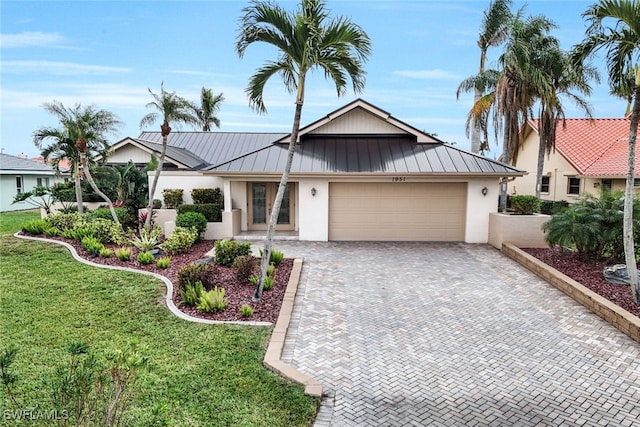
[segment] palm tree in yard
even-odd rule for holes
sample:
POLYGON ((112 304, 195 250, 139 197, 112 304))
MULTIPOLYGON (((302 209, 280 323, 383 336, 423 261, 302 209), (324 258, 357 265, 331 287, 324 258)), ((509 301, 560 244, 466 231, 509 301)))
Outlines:
POLYGON ((220 121, 216 115, 219 110, 221 104, 224 100, 223 94, 214 95, 211 88, 210 90, 204 87, 201 90, 200 105, 194 105, 193 109, 197 118, 199 126, 201 127, 203 131, 207 132, 211 131, 211 125, 215 125, 218 129, 220 126, 220 121))
POLYGON ((633 104, 631 111, 628 144, 628 164, 625 191, 623 229, 624 252, 633 298, 636 304, 640 304, 640 288, 638 281, 636 254, 633 232, 633 213, 636 139, 640 114, 640 64, 638 60, 640 53, 640 3, 636 1, 622 0, 602 0, 587 9, 582 15, 588 23, 585 40, 574 48, 573 58, 580 61, 603 49, 605 53, 610 86, 614 92, 624 86, 624 80, 630 73, 634 73, 633 104))
POLYGON ((159 160, 158 161, 159 165, 155 172, 148 200, 146 220, 144 226, 149 228, 152 215, 152 203, 164 162, 166 153, 167 145, 172 123, 178 124, 182 123, 196 125, 198 124, 198 119, 194 113, 192 106, 188 101, 172 92, 166 92, 162 82, 160 94, 156 94, 149 89, 149 93, 153 96, 153 101, 147 104, 147 108, 154 108, 157 110, 144 116, 139 123, 141 128, 154 123, 159 118, 163 119, 160 126, 162 139, 162 146, 159 160))
POLYGON ((290 13, 274 3, 266 1, 253 1, 250 6, 244 8, 236 48, 239 56, 243 57, 246 50, 253 43, 262 42, 277 48, 278 58, 274 61, 269 61, 251 77, 246 91, 249 97, 250 105, 260 113, 265 113, 266 109, 263 98, 263 91, 267 82, 272 76, 279 74, 289 92, 296 94, 295 109, 286 165, 282 175, 270 217, 261 263, 259 283, 253 300, 260 300, 271 251, 272 241, 283 198, 286 188, 300 128, 300 120, 304 99, 307 74, 310 70, 319 69, 334 82, 338 96, 345 95, 350 78, 355 93, 363 90, 365 83, 365 73, 363 67, 370 53, 370 38, 360 27, 344 17, 330 18, 323 0, 302 0, 298 10, 294 13, 290 13))
POLYGON ((96 153, 105 159, 110 149, 110 145, 105 135, 114 133, 121 124, 113 113, 105 110, 97 110, 95 106, 82 107, 79 103, 72 108, 67 108, 61 103, 55 101, 44 104, 44 108, 60 120, 61 126, 57 128, 46 127, 38 130, 34 133, 34 142, 38 148, 42 149, 42 157, 50 159, 57 166, 64 157, 71 162, 73 167, 76 192, 76 200, 78 204, 78 212, 83 213, 80 174, 82 172, 96 194, 103 198, 110 208, 115 222, 119 223, 110 199, 98 188, 93 179, 90 169, 90 161, 96 153), (51 145, 43 147, 44 140, 53 140, 51 145))
MULTIPOLYGON (((499 46, 506 40, 509 33, 510 24, 513 18, 510 8, 513 0, 493 0, 483 15, 480 34, 477 43, 480 50, 480 61, 478 74, 475 76, 462 82, 457 91, 457 97, 462 92, 474 91, 474 105, 482 98, 486 90, 491 87, 491 80, 487 80, 491 76, 485 74, 485 66, 487 54, 489 48, 499 46)), ((487 140, 488 133, 486 123, 486 114, 485 117, 478 117, 472 121, 470 128, 471 138, 471 152, 478 153, 486 149, 487 140), (481 142, 481 132, 485 140, 481 142)))

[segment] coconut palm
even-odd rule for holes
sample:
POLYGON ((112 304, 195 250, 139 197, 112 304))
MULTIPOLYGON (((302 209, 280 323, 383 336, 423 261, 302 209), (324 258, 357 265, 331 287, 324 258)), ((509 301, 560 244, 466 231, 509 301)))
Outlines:
POLYGON ((160 94, 156 94, 149 89, 149 93, 153 96, 153 101, 146 105, 147 108, 154 108, 157 110, 144 116, 140 122, 140 127, 143 128, 154 123, 159 118, 163 119, 160 126, 162 139, 162 146, 159 161, 159 165, 155 172, 148 200, 146 220, 144 226, 149 228, 152 215, 152 202, 163 166, 168 142, 168 137, 171 131, 171 124, 185 124, 198 125, 198 119, 193 112, 192 106, 188 101, 172 92, 166 92, 162 82, 160 94))
POLYGON ((633 298, 636 304, 640 304, 640 287, 638 283, 638 277, 634 239, 633 220, 635 162, 635 153, 638 123, 640 116, 640 65, 637 61, 640 54, 640 3, 636 1, 624 0, 602 0, 587 9, 582 15, 588 23, 585 40, 574 48, 573 59, 582 60, 601 50, 605 52, 610 88, 615 91, 624 86, 624 82, 629 73, 634 72, 633 103, 630 119, 630 126, 628 142, 628 162, 625 192, 624 215, 624 245, 625 261, 628 271, 633 298))
POLYGON ((251 5, 243 9, 239 34, 235 48, 242 59, 247 48, 254 43, 261 42, 275 47, 280 55, 275 61, 269 61, 252 76, 246 89, 251 107, 260 113, 266 112, 263 96, 264 87, 269 79, 276 74, 280 74, 288 92, 296 94, 295 109, 286 165, 282 175, 271 214, 265 241, 261 263, 260 276, 254 299, 259 300, 261 296, 271 251, 272 240, 289 176, 300 127, 300 120, 304 99, 307 74, 310 70, 319 69, 334 82, 338 96, 345 95, 347 87, 350 78, 354 92, 359 93, 365 86, 365 74, 363 67, 370 53, 370 40, 367 34, 358 26, 345 17, 330 18, 323 0, 302 0, 299 9, 293 13, 288 12, 276 4, 266 1, 253 1, 251 5))
POLYGON ((112 205, 111 201, 96 185, 90 170, 90 161, 96 153, 105 159, 110 149, 110 144, 106 138, 107 134, 114 133, 121 124, 113 113, 105 110, 97 110, 95 106, 82 107, 79 103, 72 108, 67 108, 61 102, 44 103, 44 108, 59 119, 61 124, 60 128, 41 128, 34 133, 34 143, 41 149, 43 158, 53 158, 52 163, 59 168, 60 161, 65 158, 71 162, 73 167, 76 192, 76 198, 79 212, 83 213, 80 174, 84 174, 85 178, 95 192, 109 205, 114 221, 119 222, 112 205), (42 141, 53 139, 53 144, 43 148, 42 141))
MULTIPOLYGON (((489 48, 499 46, 507 39, 513 14, 510 9, 513 0, 494 0, 490 2, 488 9, 483 12, 483 17, 481 25, 481 30, 477 42, 480 52, 480 61, 478 73, 476 76, 462 82, 458 88, 456 96, 459 97, 460 93, 474 91, 474 105, 482 98, 488 88, 493 87, 490 79, 490 75, 485 75, 485 66, 487 54, 489 48)), ((488 138, 486 114, 484 117, 476 117, 472 122, 470 127, 471 152, 478 153, 485 150, 488 138), (485 140, 481 142, 481 132, 485 140)))
POLYGON ((222 93, 215 95, 213 94, 212 89, 208 89, 204 87, 201 90, 200 104, 192 106, 202 131, 208 132, 211 131, 211 126, 212 124, 219 128, 220 126, 220 121, 216 115, 220 108, 220 104, 224 101, 224 97, 222 93))

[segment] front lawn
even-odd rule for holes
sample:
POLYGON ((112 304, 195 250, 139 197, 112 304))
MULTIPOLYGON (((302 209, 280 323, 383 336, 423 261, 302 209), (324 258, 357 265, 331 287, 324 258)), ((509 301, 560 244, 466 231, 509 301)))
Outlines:
MULTIPOLYGON (((20 349, 13 367, 18 379, 14 392, 22 410, 36 406, 45 411, 54 409, 49 390, 56 366, 68 363, 67 344, 76 341, 86 341, 97 354, 113 349, 136 350, 148 360, 141 371, 127 416, 121 425, 134 426, 164 425, 176 426, 308 426, 315 415, 318 400, 303 395, 303 388, 287 383, 263 367, 262 361, 271 330, 265 327, 201 325, 176 319, 162 303, 164 288, 160 282, 147 276, 88 267, 75 261, 66 249, 52 244, 19 240, 11 236, 22 223, 38 217, 37 212, 0 213, 0 350, 14 344, 20 349)), ((14 408, 3 389, 0 393, 0 409, 4 411, 14 408)), ((50 421, 25 421, 25 425, 51 425, 50 421)), ((16 425, 15 420, 4 421, 8 425, 16 425)))

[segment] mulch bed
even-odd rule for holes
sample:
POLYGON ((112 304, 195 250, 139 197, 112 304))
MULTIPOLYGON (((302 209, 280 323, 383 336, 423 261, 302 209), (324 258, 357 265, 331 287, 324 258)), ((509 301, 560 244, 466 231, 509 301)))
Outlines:
POLYGON ((521 249, 561 272, 593 291, 617 305, 635 315, 640 317, 640 307, 633 300, 630 287, 626 285, 617 285, 607 282, 603 276, 603 271, 604 267, 613 265, 605 261, 583 260, 577 253, 568 251, 561 252, 558 248, 548 249, 543 248, 539 249, 527 248, 521 249))
MULTIPOLYGON (((214 241, 204 241, 196 243, 188 250, 181 254, 171 256, 171 261, 169 267, 165 269, 158 268, 154 263, 147 265, 142 265, 137 262, 138 250, 132 246, 131 261, 121 261, 114 255, 109 258, 93 257, 87 253, 79 242, 59 237, 48 237, 48 239, 63 241, 74 247, 80 256, 97 264, 132 268, 152 272, 167 277, 174 285, 173 301, 180 310, 194 317, 222 321, 270 322, 275 324, 279 314, 286 288, 293 265, 293 259, 286 258, 277 268, 275 284, 271 289, 263 292, 261 300, 257 302, 252 301, 255 288, 251 283, 241 283, 235 277, 235 269, 221 266, 217 266, 215 285, 225 289, 225 295, 230 304, 222 311, 217 313, 202 313, 194 307, 181 306, 181 299, 177 285, 177 272, 183 266, 202 258, 214 247, 214 241), (242 317, 240 313, 240 307, 245 304, 250 305, 254 311, 253 317, 242 317)), ((104 246, 114 250, 118 247, 109 244, 104 246)))

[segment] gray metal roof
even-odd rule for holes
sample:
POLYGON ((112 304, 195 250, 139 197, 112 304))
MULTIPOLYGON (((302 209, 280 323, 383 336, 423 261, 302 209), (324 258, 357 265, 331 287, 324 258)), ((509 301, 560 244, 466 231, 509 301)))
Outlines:
MULTIPOLYGON (((324 135, 309 137, 296 147, 296 152, 292 166, 292 173, 309 174, 353 173, 426 174, 466 174, 522 175, 524 172, 514 167, 458 149, 445 143, 416 143, 413 136, 370 135, 332 137, 324 135)), ((287 144, 276 144, 227 162, 202 169, 204 170, 234 173, 280 173, 284 170, 288 148, 287 144)))
MULTIPOLYGON (((197 170, 207 165, 207 162, 192 153, 188 150, 168 145, 166 151, 165 156, 170 158, 192 169, 197 170)), ((160 143, 151 142, 140 138, 133 138, 133 140, 149 149, 159 153, 161 152, 162 146, 160 143)))
MULTIPOLYGON (((168 138, 167 156, 169 153, 169 147, 185 150, 201 161, 209 165, 216 165, 269 146, 275 141, 285 137, 287 133, 258 133, 236 132, 171 132, 168 138)), ((154 143, 161 144, 163 138, 158 130, 153 132, 142 132, 137 139, 154 143)), ((174 157, 169 156, 176 160, 185 163, 174 157)))
POLYGON ((49 165, 28 159, 2 153, 0 153, 0 174, 14 174, 18 172, 23 173, 37 173, 45 175, 53 175, 54 173, 53 168, 49 165))

